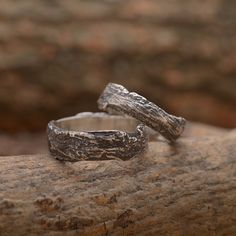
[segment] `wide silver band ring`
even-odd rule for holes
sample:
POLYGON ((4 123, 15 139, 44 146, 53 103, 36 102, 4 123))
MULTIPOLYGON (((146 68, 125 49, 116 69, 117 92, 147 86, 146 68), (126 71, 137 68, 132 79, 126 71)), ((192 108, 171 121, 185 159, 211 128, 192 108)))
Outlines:
POLYGON ((86 160, 108 160, 118 158, 122 160, 127 160, 131 158, 136 157, 143 153, 146 149, 148 144, 148 134, 145 126, 138 121, 130 117, 111 115, 104 113, 93 113, 87 112, 85 113, 80 113, 75 116, 49 122, 47 130, 49 147, 51 154, 57 159, 63 161, 76 162, 86 160))
POLYGON ((112 83, 109 83, 100 97, 98 101, 99 110, 100 109, 107 112, 111 114, 125 114, 135 118, 149 127, 157 131, 163 136, 167 139, 171 141, 175 141, 181 134, 184 130, 185 124, 186 123, 185 119, 181 117, 177 117, 169 114, 159 107, 145 98, 136 93, 130 92, 127 89, 120 85, 112 83))

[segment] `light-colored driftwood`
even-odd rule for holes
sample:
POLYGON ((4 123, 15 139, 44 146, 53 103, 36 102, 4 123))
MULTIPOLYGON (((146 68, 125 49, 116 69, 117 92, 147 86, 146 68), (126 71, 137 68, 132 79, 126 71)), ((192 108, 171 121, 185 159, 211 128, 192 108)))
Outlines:
POLYGON ((165 141, 151 142, 148 153, 140 158, 127 161, 82 162, 65 164, 58 161, 46 154, 37 155, 0 157, 0 236, 14 235, 18 236, 29 235, 88 235, 92 236, 125 235, 178 235, 236 235, 236 130, 228 133, 218 131, 219 135, 187 137, 182 138, 173 146, 169 146, 165 141))

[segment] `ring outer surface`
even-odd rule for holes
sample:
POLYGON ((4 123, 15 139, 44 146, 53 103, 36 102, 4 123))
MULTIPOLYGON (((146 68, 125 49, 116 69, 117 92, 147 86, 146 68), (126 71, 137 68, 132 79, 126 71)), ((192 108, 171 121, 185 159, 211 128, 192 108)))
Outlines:
POLYGON ((109 83, 98 100, 98 107, 103 111, 105 111, 111 114, 125 114, 134 118, 135 118, 149 127, 158 132, 168 140, 172 142, 176 140, 180 136, 184 130, 186 122, 184 118, 171 115, 166 112, 155 104, 149 101, 142 96, 138 94, 133 92, 129 92, 126 88, 119 84, 109 83))
MULTIPOLYGON (((90 131, 71 131, 60 128, 57 124, 61 122, 60 120, 56 121, 50 121, 47 128, 48 140, 49 149, 51 154, 57 159, 63 161, 75 162, 79 161, 90 160, 109 160, 118 158, 122 160, 128 160, 134 157, 136 157, 145 152, 147 148, 148 142, 148 136, 146 128, 144 124, 138 124, 134 132, 126 132, 118 130, 90 131)), ((105 117, 111 119, 119 119, 119 116, 114 116, 104 113, 93 113, 87 112, 85 113, 80 113, 73 117, 69 117, 69 119, 78 119, 88 117, 92 117, 101 119, 101 117, 105 117)))

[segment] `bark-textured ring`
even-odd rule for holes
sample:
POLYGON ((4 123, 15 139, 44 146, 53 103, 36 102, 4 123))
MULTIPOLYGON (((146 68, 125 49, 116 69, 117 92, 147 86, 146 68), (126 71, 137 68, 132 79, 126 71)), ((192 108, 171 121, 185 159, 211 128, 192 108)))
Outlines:
POLYGON ((100 97, 98 101, 98 105, 100 110, 106 111, 112 114, 113 113, 126 114, 135 118, 151 128, 158 132, 167 139, 171 141, 175 141, 179 137, 183 131, 186 123, 185 119, 181 117, 177 117, 169 114, 153 103, 149 101, 145 98, 136 93, 130 92, 127 89, 120 85, 112 83, 109 83, 100 97))
POLYGON ((148 136, 145 125, 139 123, 140 122, 130 117, 126 117, 111 115, 104 113, 94 113, 87 112, 83 113, 80 113, 75 116, 49 122, 47 130, 48 136, 49 149, 52 155, 57 159, 63 161, 76 162, 86 160, 108 160, 118 158, 123 160, 127 160, 133 157, 135 157, 141 154, 146 150, 148 142, 148 136))

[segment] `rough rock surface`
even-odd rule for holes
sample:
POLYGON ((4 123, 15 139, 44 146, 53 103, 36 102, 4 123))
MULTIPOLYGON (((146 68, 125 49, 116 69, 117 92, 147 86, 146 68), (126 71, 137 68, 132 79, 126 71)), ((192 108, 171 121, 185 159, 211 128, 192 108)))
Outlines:
POLYGON ((235 130, 229 132, 199 127, 199 136, 184 135, 175 146, 171 146, 162 140, 151 142, 149 149, 145 156, 125 162, 121 161, 83 162, 72 164, 65 164, 58 161, 46 154, 0 157, 0 236, 19 235, 36 235, 57 236, 61 235, 102 236, 129 236, 159 235, 220 236, 232 236, 236 234, 236 208, 235 204, 236 194, 236 149, 235 145, 236 135, 235 130))
POLYGON ((108 81, 124 84, 127 88, 141 93, 171 113, 191 119, 202 121, 226 127, 236 127, 236 79, 236 1, 230 0, 208 0, 204 1, 188 0, 181 1, 163 0, 92 1, 72 0, 63 1, 29 0, 20 1, 10 0, 1 0, 0 19, 0 129, 10 130, 31 129, 43 129, 49 120, 82 111, 96 110, 96 99, 108 81))

